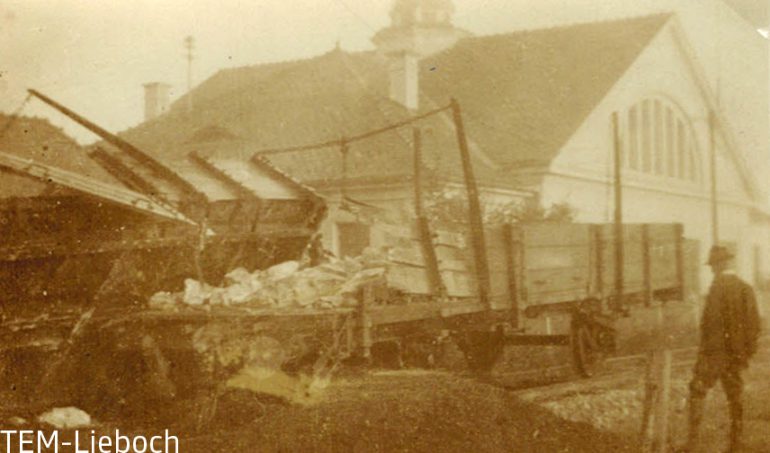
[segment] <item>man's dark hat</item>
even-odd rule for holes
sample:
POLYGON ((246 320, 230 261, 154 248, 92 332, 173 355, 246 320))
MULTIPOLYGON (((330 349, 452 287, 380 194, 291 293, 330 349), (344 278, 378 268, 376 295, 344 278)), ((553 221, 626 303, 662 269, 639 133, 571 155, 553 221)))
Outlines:
POLYGON ((713 246, 710 251, 708 260, 706 264, 711 265, 720 262, 731 260, 734 256, 726 247, 722 246, 713 246))

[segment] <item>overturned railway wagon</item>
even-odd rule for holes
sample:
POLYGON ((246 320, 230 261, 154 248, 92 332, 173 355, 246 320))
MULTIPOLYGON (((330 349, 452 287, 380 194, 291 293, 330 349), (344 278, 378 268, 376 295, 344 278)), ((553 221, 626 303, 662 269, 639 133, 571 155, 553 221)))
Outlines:
POLYGON ((0 345, 2 352, 0 376, 11 387, 39 393, 39 385, 55 386, 51 376, 63 374, 60 364, 72 361, 77 349, 88 351, 95 343, 84 343, 86 337, 106 323, 145 306, 149 296, 160 290, 179 290, 188 277, 218 285, 227 271, 237 267, 257 269, 303 256, 325 213, 325 202, 312 191, 260 159, 242 159, 217 154, 215 147, 205 143, 172 162, 162 162, 42 95, 35 94, 105 140, 86 153, 80 148, 59 149, 11 140, 3 143, 14 151, 0 149, 0 184, 8 195, 0 199, 0 345))

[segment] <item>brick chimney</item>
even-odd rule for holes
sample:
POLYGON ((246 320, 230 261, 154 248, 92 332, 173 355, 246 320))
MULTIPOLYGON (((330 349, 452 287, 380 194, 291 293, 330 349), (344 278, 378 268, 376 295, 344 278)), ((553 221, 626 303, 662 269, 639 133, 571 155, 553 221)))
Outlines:
POLYGON ((452 47, 460 39, 469 35, 469 33, 454 27, 451 22, 454 7, 451 0, 396 0, 391 10, 391 25, 377 33, 372 39, 379 52, 388 59, 390 86, 390 98, 411 110, 417 110, 419 106, 419 60, 452 47))
POLYGON ((159 116, 168 110, 170 103, 170 85, 158 82, 144 84, 145 121, 151 120, 159 116))

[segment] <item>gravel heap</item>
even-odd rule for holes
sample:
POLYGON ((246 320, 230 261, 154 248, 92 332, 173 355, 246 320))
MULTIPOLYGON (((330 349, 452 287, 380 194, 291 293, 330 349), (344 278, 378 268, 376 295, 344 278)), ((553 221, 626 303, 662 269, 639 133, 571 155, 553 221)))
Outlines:
MULTIPOLYGON (((324 400, 312 406, 265 404, 247 414, 237 409, 248 405, 241 401, 220 404, 217 420, 212 421, 212 430, 218 434, 199 436, 183 441, 183 450, 190 452, 246 451, 275 452, 384 452, 399 451, 424 452, 637 452, 635 442, 597 429, 585 423, 567 421, 544 409, 517 399, 511 392, 473 378, 432 371, 377 372, 354 380, 340 380, 330 387, 324 400)), ((243 392, 241 398, 252 397, 243 392)))

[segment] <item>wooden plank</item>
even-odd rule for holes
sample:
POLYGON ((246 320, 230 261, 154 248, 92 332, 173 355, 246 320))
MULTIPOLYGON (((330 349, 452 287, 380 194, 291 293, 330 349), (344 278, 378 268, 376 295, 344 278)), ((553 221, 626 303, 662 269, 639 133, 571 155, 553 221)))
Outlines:
MULTIPOLYGON (((384 224, 379 224, 372 227, 382 234, 387 245, 395 246, 413 241, 418 240, 419 236, 419 228, 415 222, 407 226, 384 224)), ((447 246, 459 249, 466 249, 468 246, 466 238, 463 234, 436 229, 432 231, 434 246, 447 246)))
POLYGON ((436 244, 435 247, 437 258, 440 261, 448 260, 451 261, 462 261, 466 262, 470 260, 470 256, 468 250, 464 248, 461 248, 444 244, 436 244))
POLYGON ((577 245, 582 244, 587 245, 589 242, 589 225, 585 224, 552 224, 527 225, 521 227, 526 237, 526 243, 528 248, 540 246, 567 245, 577 245))
POLYGON ((528 269, 537 269, 562 268, 576 266, 585 266, 589 258, 588 254, 589 250, 588 244, 578 246, 567 246, 555 248, 527 248, 527 261, 526 265, 528 269))
POLYGON ((161 204, 148 196, 123 187, 110 184, 82 175, 55 167, 39 163, 10 154, 0 152, 0 168, 4 168, 36 178, 47 182, 51 182, 74 190, 145 214, 163 217, 177 221, 193 224, 195 223, 182 213, 167 205, 161 204))
MULTIPOLYGON (((424 267, 416 266, 403 263, 389 263, 387 274, 387 282, 390 287, 412 294, 431 295, 431 290, 430 285, 428 280, 427 271, 424 267)), ((447 291, 447 295, 454 297, 471 297, 475 295, 475 279, 467 272, 463 272, 448 270, 441 270, 441 276, 447 291)))
POLYGON ((503 228, 504 248, 506 255, 506 280, 508 292, 508 302, 510 303, 511 317, 511 325, 515 328, 519 328, 519 315, 518 280, 518 271, 519 267, 517 261, 518 254, 516 249, 521 246, 512 225, 508 224, 503 228))
POLYGON ((589 295, 585 289, 575 288, 577 289, 541 292, 531 292, 528 296, 528 300, 524 306, 527 307, 539 305, 545 305, 576 301, 585 299, 589 295))
MULTIPOLYGON (((425 261, 420 251, 413 248, 400 247, 389 250, 388 255, 388 261, 395 263, 408 264, 414 266, 425 267, 425 261)), ((440 270, 451 270, 465 272, 471 272, 467 262, 462 260, 442 258, 438 260, 438 266, 440 270)))
POLYGON ((649 225, 644 225, 642 232, 643 239, 642 244, 643 270, 643 280, 644 302, 646 306, 650 306, 652 302, 652 290, 651 267, 651 263, 650 248, 651 246, 649 233, 650 233, 649 225))
POLYGON ((550 288, 554 289, 571 288, 587 288, 588 284, 588 266, 580 266, 578 267, 570 267, 526 270, 527 275, 530 285, 530 291, 534 291, 540 288, 550 288))

